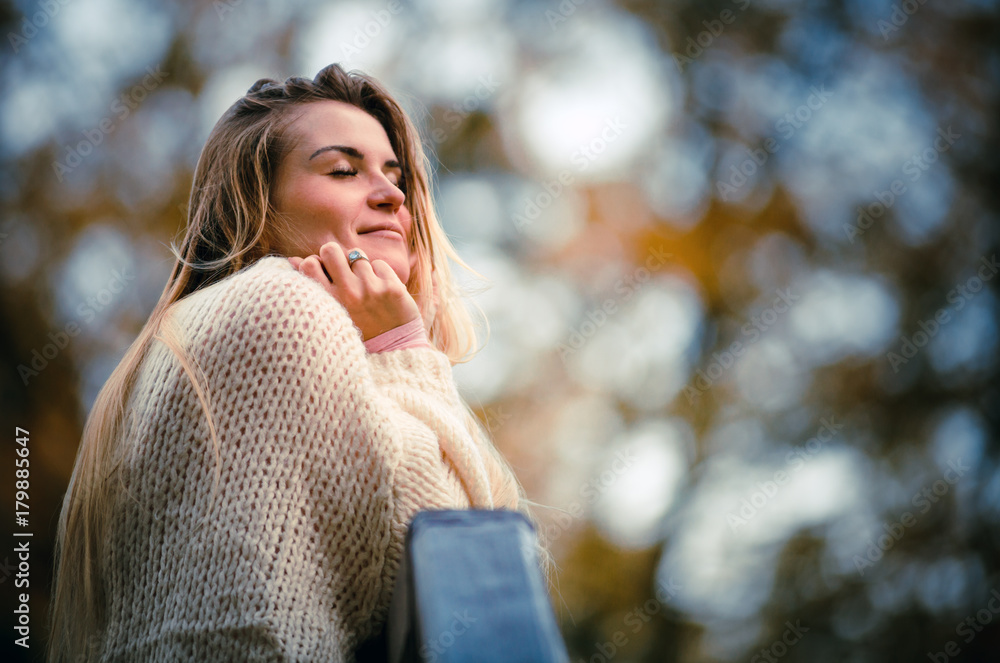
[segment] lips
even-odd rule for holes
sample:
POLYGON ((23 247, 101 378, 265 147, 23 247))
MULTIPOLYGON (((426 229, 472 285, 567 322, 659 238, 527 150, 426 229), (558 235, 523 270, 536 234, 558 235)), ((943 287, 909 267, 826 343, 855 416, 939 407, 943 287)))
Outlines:
POLYGON ((367 228, 358 232, 359 235, 378 233, 378 234, 393 233, 399 236, 400 238, 404 238, 404 234, 402 229, 399 225, 388 222, 384 222, 367 228))

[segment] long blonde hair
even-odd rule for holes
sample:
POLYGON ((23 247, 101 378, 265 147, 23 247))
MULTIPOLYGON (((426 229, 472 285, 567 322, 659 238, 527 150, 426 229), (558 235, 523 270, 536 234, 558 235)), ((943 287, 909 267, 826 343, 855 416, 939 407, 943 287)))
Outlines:
MULTIPOLYGON (((417 257, 407 286, 419 305, 431 343, 455 362, 466 360, 477 348, 475 328, 450 273, 449 259, 466 268, 440 226, 433 209, 428 167, 417 130, 399 105, 376 80, 333 64, 322 69, 314 78, 260 79, 221 116, 205 143, 194 174, 185 233, 179 247, 171 246, 176 259, 164 290, 141 331, 96 398, 85 427, 58 524, 48 661, 90 660, 105 626, 106 606, 102 568, 111 509, 125 488, 117 471, 125 453, 120 440, 128 424, 127 404, 140 366, 154 340, 162 341, 178 358, 203 405, 217 460, 220 451, 208 404, 209 396, 200 385, 198 368, 185 357, 181 333, 170 324, 171 305, 194 292, 235 273, 267 255, 276 255, 282 240, 295 235, 294 228, 272 208, 271 187, 277 167, 289 148, 289 127, 304 104, 325 100, 343 101, 364 110, 381 123, 400 162, 407 187, 407 206, 413 218, 410 249, 417 257)), ((492 462, 488 462, 495 506, 524 509, 524 492, 502 455, 489 443, 492 462)), ((487 434, 469 410, 470 425, 487 434)))

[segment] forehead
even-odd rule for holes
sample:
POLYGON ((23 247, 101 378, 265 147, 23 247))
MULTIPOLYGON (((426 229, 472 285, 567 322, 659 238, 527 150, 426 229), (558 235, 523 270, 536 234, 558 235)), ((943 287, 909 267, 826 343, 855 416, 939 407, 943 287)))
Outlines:
POLYGON ((343 102, 327 100, 307 104, 289 127, 293 140, 293 150, 311 152, 316 149, 329 145, 347 145, 356 148, 367 155, 370 151, 374 155, 392 158, 394 153, 384 128, 375 118, 360 108, 343 102))

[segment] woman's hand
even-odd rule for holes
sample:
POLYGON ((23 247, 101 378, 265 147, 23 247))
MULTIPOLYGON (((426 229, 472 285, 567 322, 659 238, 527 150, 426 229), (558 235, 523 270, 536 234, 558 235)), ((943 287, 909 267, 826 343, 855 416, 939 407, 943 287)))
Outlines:
POLYGON ((364 341, 420 317, 420 313, 415 301, 394 271, 385 261, 360 259, 349 265, 346 251, 338 244, 332 241, 321 246, 318 256, 314 254, 305 258, 290 257, 289 261, 297 270, 318 282, 346 308, 355 326, 362 332, 364 341))

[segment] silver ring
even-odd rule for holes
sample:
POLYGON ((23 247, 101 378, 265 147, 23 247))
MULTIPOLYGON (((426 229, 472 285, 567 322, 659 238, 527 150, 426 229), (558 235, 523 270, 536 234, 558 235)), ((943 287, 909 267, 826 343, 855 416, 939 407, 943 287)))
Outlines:
POLYGON ((354 263, 359 260, 365 260, 370 262, 369 258, 365 254, 364 252, 359 249, 354 249, 349 252, 347 257, 349 263, 349 267, 352 267, 354 263))

